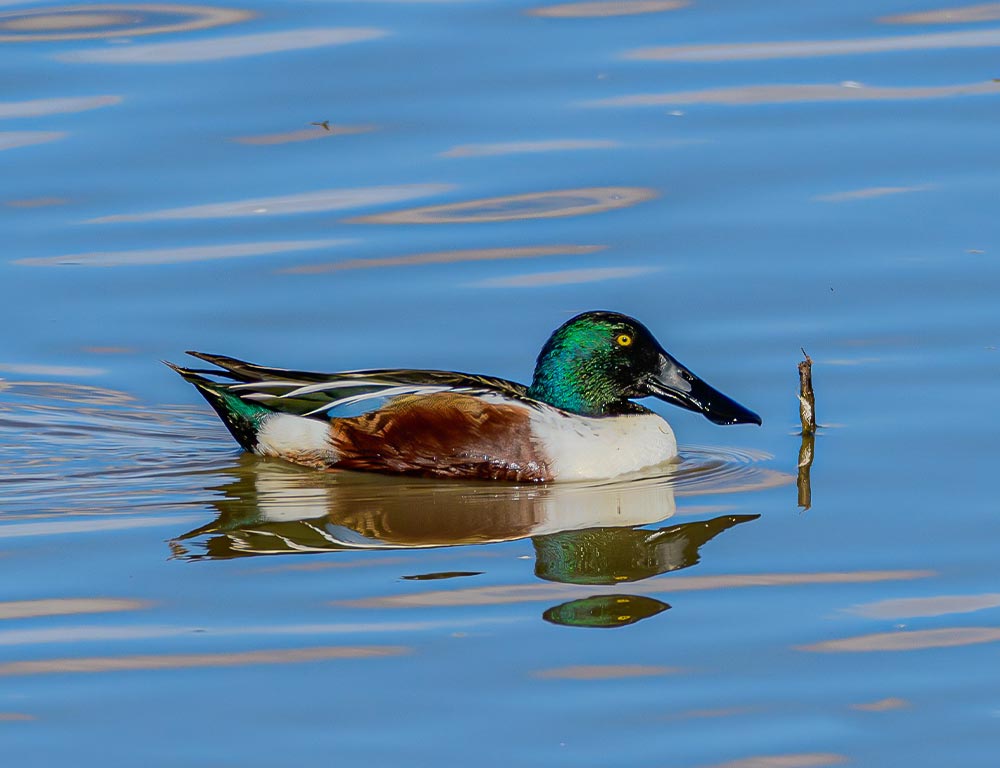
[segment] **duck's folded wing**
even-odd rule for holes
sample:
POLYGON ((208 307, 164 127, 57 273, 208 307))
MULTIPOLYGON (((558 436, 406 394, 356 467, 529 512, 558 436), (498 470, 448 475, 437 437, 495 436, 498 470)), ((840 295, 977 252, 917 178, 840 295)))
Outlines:
POLYGON ((232 381, 221 386, 244 399, 259 402, 275 410, 307 416, 336 415, 335 410, 371 401, 374 406, 381 399, 401 396, 452 392, 468 394, 495 394, 518 400, 527 398, 527 389, 523 385, 504 379, 450 371, 399 369, 362 370, 331 373, 299 371, 261 366, 225 356, 189 351, 188 354, 217 366, 218 370, 185 369, 192 373, 212 375, 232 381))

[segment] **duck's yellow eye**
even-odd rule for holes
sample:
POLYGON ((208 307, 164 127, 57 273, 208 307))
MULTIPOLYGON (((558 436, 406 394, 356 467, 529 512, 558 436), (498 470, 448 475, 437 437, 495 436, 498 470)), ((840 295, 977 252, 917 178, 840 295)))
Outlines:
POLYGON ((622 333, 616 337, 616 342, 619 346, 624 347, 628 347, 633 343, 633 339, 631 335, 622 333))

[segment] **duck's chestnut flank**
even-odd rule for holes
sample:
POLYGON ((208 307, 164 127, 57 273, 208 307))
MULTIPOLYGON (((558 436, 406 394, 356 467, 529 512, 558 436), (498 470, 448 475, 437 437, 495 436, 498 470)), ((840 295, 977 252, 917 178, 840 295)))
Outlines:
POLYGON ((339 457, 337 466, 348 469, 451 478, 469 478, 525 482, 553 480, 549 464, 531 437, 531 420, 527 409, 502 402, 493 402, 473 395, 442 393, 431 396, 406 396, 397 398, 382 408, 354 418, 336 419, 331 423, 330 440, 339 457))

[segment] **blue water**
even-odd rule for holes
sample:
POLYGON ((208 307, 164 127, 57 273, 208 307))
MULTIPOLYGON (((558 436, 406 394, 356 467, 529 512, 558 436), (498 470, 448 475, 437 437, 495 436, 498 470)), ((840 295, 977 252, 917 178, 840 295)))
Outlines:
POLYGON ((210 11, 0 2, 0 319, 0 743, 10 765, 552 765, 804 768, 828 764, 993 767, 998 746, 1000 603, 994 471, 1000 415, 999 228, 1000 6, 878 0, 872 3, 580 3, 570 12, 515 0, 261 3, 210 11), (682 363, 763 416, 764 427, 718 427, 696 415, 654 403, 676 429, 685 460, 667 476, 568 491, 323 475, 241 455, 203 400, 159 362, 194 348, 291 368, 421 367, 478 371, 525 381, 546 335, 574 313, 602 307, 638 316, 682 363), (797 504, 797 370, 803 346, 813 359, 819 421, 808 511, 797 504))

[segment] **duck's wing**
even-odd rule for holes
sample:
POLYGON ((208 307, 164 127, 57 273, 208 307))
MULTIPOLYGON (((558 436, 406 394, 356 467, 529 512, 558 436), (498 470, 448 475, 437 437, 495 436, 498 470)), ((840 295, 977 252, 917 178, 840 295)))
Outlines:
POLYGON ((327 373, 300 371, 262 366, 225 356, 189 351, 188 354, 219 367, 213 370, 184 369, 187 373, 211 375, 233 382, 216 384, 245 400, 259 402, 275 410, 305 416, 335 415, 335 410, 367 402, 406 395, 417 395, 450 392, 474 395, 491 394, 518 400, 528 399, 526 386, 505 379, 451 371, 400 369, 378 369, 327 373))

